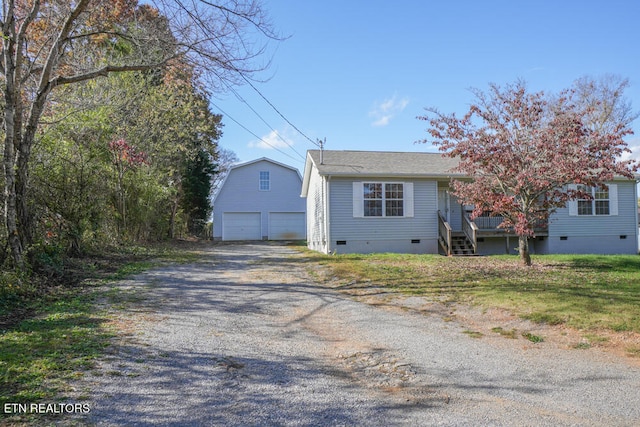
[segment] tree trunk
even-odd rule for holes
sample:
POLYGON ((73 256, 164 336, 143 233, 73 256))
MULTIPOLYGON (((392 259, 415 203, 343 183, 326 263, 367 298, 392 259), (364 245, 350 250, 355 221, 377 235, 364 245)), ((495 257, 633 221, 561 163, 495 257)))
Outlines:
MULTIPOLYGON (((17 216, 17 203, 15 179, 15 155, 13 129, 7 129, 5 140, 4 160, 3 165, 5 181, 4 189, 5 209, 5 224, 7 232, 8 243, 12 256, 15 265, 20 268, 23 266, 23 247, 18 229, 17 216)), ((7 105, 5 109, 6 121, 6 125, 13 122, 12 114, 13 112, 13 107, 7 105)))
POLYGON ((15 184, 16 196, 16 208, 20 238, 23 248, 28 248, 33 243, 34 227, 34 218, 28 205, 29 179, 29 160, 31 148, 33 141, 26 140, 27 135, 25 133, 25 139, 18 146, 16 164, 16 180, 15 184))
POLYGON ((169 237, 171 239, 175 239, 176 219, 178 207, 178 201, 177 197, 176 197, 173 202, 171 210, 170 218, 169 237))
POLYGON ((521 236, 523 235, 519 236, 519 253, 522 261, 524 265, 529 266, 533 265, 532 264, 531 259, 529 251, 528 236, 521 236))
MULTIPOLYGON (((34 217, 28 205, 29 187, 29 168, 32 148, 35 142, 37 127, 44 110, 47 97, 49 93, 49 86, 46 86, 44 89, 38 92, 31 106, 24 131, 16 145, 16 189, 18 224, 23 247, 27 248, 33 243, 34 225, 34 217)), ((23 123, 21 119, 16 125, 22 130, 23 123)))
POLYGON ((16 145, 21 134, 20 130, 21 122, 20 98, 17 92, 16 81, 16 68, 13 55, 16 48, 13 39, 8 38, 5 42, 4 60, 6 81, 4 94, 5 102, 4 114, 5 130, 5 137, 3 167, 5 181, 4 186, 4 217, 7 234, 7 242, 10 249, 14 263, 17 267, 22 268, 24 263, 23 258, 23 248, 18 227, 18 221, 16 187, 16 172, 15 167, 16 145))

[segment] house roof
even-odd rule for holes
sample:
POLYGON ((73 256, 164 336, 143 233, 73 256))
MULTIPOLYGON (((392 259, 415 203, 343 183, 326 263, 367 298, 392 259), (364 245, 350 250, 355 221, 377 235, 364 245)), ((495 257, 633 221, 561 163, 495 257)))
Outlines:
MULTIPOLYGON (((469 176, 452 170, 460 163, 456 158, 445 157, 440 153, 410 152, 360 151, 338 150, 324 150, 321 155, 321 150, 308 150, 302 186, 302 196, 306 197, 308 189, 311 170, 314 166, 322 176, 333 176, 363 178, 429 178, 436 179, 467 178, 469 176)), ((636 175, 636 180, 640 182, 640 175, 636 175)), ((627 179, 622 177, 616 177, 616 179, 627 179)))
POLYGON ((307 153, 303 182, 302 195, 305 196, 308 189, 310 173, 313 165, 317 169, 319 174, 325 176, 363 177, 378 178, 405 178, 409 177, 424 178, 440 178, 447 179, 455 176, 460 177, 464 175, 452 171, 458 164, 458 160, 445 157, 439 153, 413 152, 358 151, 339 150, 310 150, 307 153))
POLYGON ((300 173, 298 169, 294 167, 276 161, 266 157, 261 158, 250 161, 233 165, 229 168, 229 171, 256 163, 263 161, 269 162, 276 165, 295 171, 298 175, 300 177, 300 173))
POLYGON ((458 160, 445 157, 439 153, 411 152, 356 151, 348 151, 326 150, 322 153, 322 162, 320 150, 309 150, 307 160, 311 160, 317 169, 320 175, 365 176, 391 176, 404 177, 409 176, 432 177, 449 177, 454 175, 461 176, 451 170, 458 165, 458 160))

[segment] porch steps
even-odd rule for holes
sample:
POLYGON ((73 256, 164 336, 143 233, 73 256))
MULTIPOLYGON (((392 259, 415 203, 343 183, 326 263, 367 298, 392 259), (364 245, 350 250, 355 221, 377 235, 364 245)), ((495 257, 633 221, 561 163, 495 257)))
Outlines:
POLYGON ((475 255, 472 243, 466 236, 467 235, 461 234, 463 235, 452 235, 452 242, 451 255, 454 256, 475 256, 475 255))

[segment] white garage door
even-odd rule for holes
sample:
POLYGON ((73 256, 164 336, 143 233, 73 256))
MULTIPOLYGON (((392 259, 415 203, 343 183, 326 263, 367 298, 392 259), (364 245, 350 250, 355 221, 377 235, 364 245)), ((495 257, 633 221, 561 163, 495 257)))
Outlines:
POLYGON ((262 240, 261 225, 261 214, 258 212, 223 212, 223 231, 222 240, 228 241, 231 240, 262 240))
POLYGON ((296 212, 271 212, 269 215, 269 240, 301 240, 305 239, 306 232, 305 215, 304 213, 296 212))

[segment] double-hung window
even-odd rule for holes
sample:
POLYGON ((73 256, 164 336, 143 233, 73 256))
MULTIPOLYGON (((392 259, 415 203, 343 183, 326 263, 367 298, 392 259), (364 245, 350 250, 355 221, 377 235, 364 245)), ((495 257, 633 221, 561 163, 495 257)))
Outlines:
POLYGON ((364 183, 363 186, 364 194, 363 192, 364 204, 364 216, 370 217, 383 216, 383 201, 384 203, 383 194, 383 183, 364 183))
POLYGON ((268 171, 260 171, 259 174, 259 190, 262 191, 270 191, 270 172, 268 171))
POLYGON ((579 199, 569 202, 569 209, 570 215, 583 216, 600 216, 617 215, 617 185, 613 184, 609 184, 606 189, 602 187, 590 187, 582 185, 576 186, 572 188, 582 191, 591 197, 579 199))
POLYGON ((413 216, 413 183, 381 182, 356 182, 354 185, 354 217, 408 217, 413 216))
POLYGON ((404 216, 404 194, 403 189, 404 185, 401 183, 389 183, 385 185, 385 216, 404 216))
POLYGON ((578 186, 578 189, 590 195, 590 199, 578 199, 578 215, 610 215, 610 209, 609 190, 601 187, 594 187, 578 186))

